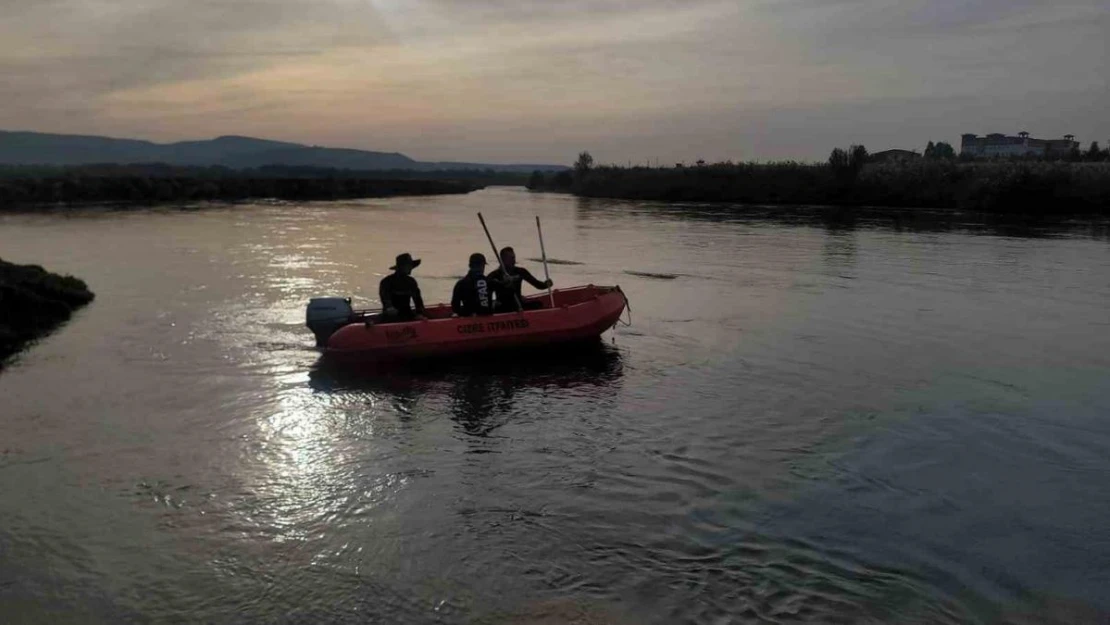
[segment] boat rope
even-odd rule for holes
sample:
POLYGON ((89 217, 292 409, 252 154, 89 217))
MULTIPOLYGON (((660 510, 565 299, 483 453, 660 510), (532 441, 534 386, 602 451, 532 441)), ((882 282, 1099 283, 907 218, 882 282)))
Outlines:
POLYGON ((626 295, 618 286, 618 290, 621 294, 624 300, 625 305, 624 307, 628 314, 628 321, 626 322, 622 319, 618 317, 618 322, 627 327, 630 327, 632 324, 632 314, 630 302, 626 295))

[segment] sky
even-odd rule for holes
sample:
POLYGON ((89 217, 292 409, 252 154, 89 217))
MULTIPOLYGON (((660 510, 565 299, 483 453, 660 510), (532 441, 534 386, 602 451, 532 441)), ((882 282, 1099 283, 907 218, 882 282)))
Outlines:
POLYGON ((1073 133, 1082 143, 1110 141, 1110 3, 1103 0, 253 0, 0 0, 0 129, 100 135, 170 141, 234 134, 319 145, 402 152, 416 159, 569 164, 584 149, 600 163, 662 163, 727 160, 821 160, 833 147, 861 143, 873 151, 889 148, 922 149, 928 140, 958 143, 961 132, 1027 132, 1046 139, 1073 133))

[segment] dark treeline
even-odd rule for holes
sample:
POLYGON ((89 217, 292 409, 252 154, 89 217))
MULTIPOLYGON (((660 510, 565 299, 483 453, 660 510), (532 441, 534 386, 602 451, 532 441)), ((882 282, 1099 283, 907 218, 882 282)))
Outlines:
POLYGON ((17 265, 0 260, 0 367, 6 358, 20 349, 27 343, 47 333, 69 318, 74 310, 90 302, 94 297, 82 280, 69 276, 62 276, 45 271, 42 267, 31 265, 17 265))
POLYGON ((228 201, 265 198, 296 200, 326 200, 392 196, 467 193, 488 184, 524 184, 523 176, 486 170, 418 171, 354 171, 314 168, 273 166, 247 170, 234 170, 222 167, 182 167, 163 165, 124 165, 107 164, 70 167, 30 166, 0 166, 0 207, 64 203, 138 203, 192 201, 228 201))
POLYGON ((722 163, 668 168, 595 166, 584 152, 573 171, 549 175, 534 173, 528 184, 531 189, 569 192, 586 197, 665 201, 929 208, 952 208, 981 211, 1035 214, 1110 213, 1110 163, 1095 162, 989 161, 967 162, 942 158, 917 159, 878 163, 869 161, 867 151, 860 145, 848 150, 836 149, 825 164, 783 163, 722 163))
POLYGON ((255 168, 239 169, 217 166, 179 166, 163 164, 124 164, 107 163, 69 166, 37 165, 0 165, 0 180, 15 178, 35 178, 75 176, 86 177, 125 177, 222 179, 227 178, 294 178, 299 179, 340 178, 383 180, 420 180, 467 181, 485 185, 524 185, 528 179, 528 174, 514 171, 500 171, 493 169, 455 169, 421 170, 413 169, 357 170, 299 166, 269 165, 255 168))
POLYGON ((359 171, 301 167, 293 167, 274 165, 246 171, 262 176, 295 178, 302 177, 333 177, 337 175, 369 179, 410 180, 432 180, 462 182, 469 182, 483 186, 495 185, 504 186, 524 186, 529 178, 529 173, 513 171, 500 171, 492 169, 461 169, 427 170, 400 169, 359 171))

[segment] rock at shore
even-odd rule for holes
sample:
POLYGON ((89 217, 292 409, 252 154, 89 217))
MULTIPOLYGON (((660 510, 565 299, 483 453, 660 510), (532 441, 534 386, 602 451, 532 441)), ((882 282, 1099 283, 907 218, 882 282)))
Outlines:
POLYGON ((67 320, 75 310, 89 303, 94 297, 82 280, 69 276, 63 276, 51 273, 37 265, 16 265, 0 259, 0 368, 5 359, 21 349, 28 343, 48 333, 67 320))

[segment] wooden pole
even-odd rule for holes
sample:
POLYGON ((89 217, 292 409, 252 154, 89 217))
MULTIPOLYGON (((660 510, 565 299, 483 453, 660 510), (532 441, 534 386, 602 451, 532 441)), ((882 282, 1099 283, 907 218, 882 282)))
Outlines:
POLYGON ((505 270, 496 246, 493 241, 489 230, 481 213, 479 211, 478 216, 493 251, 494 256, 497 260, 503 276, 506 280, 509 280, 508 288, 512 290, 514 299, 517 306, 518 311, 523 312, 523 307, 518 296, 516 294, 510 277, 505 270))
POLYGON ((549 274, 545 248, 540 219, 537 214, 536 221, 538 234, 541 247, 541 254, 543 262, 545 277, 549 284, 548 289, 550 304, 551 308, 555 309, 555 303, 552 289, 550 285, 550 276, 549 274))

